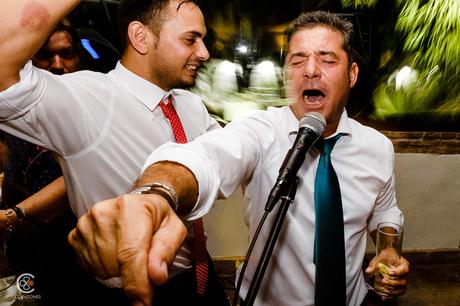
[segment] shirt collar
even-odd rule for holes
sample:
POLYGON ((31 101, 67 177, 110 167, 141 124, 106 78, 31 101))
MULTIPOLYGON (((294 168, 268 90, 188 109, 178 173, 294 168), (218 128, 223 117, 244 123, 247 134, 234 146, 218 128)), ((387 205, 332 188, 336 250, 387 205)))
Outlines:
POLYGON ((134 96, 151 111, 152 111, 158 106, 159 102, 170 95, 173 95, 174 90, 166 92, 156 85, 148 81, 132 72, 122 65, 120 61, 119 61, 114 69, 110 73, 116 81, 134 96))
POLYGON ((299 121, 288 105, 287 107, 286 105, 285 110, 288 114, 287 113, 288 121, 288 127, 289 135, 296 135, 299 129, 299 121))
POLYGON ((348 135, 351 136, 351 130, 349 120, 349 118, 345 109, 344 110, 341 115, 339 122, 339 123, 335 132, 326 139, 331 138, 337 135, 338 134, 348 135))
MULTIPOLYGON (((331 136, 327 137, 328 138, 334 137, 336 135, 340 133, 351 136, 351 130, 349 120, 349 118, 345 109, 344 110, 341 115, 337 129, 331 136)), ((295 116, 289 107, 286 107, 286 110, 288 113, 289 120, 288 125, 289 135, 294 135, 293 137, 295 138, 299 128, 299 121, 295 116)))

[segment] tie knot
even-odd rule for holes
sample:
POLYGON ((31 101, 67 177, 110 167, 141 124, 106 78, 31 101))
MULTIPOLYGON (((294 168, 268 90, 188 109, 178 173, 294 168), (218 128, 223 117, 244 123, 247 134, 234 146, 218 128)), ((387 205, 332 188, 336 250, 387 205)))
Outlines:
POLYGON ((334 146, 339 138, 344 134, 340 134, 328 139, 323 139, 322 146, 322 155, 330 155, 334 146))
POLYGON ((163 98, 160 102, 160 106, 162 110, 168 110, 172 108, 173 110, 174 108, 172 101, 172 97, 170 96, 167 97, 163 98))
POLYGON ((167 96, 169 97, 164 98, 159 104, 162 111, 165 117, 170 120, 179 120, 178 117, 177 113, 174 106, 173 101, 171 96, 167 96))
POLYGON ((173 104, 172 97, 170 96, 169 95, 167 103, 164 98, 159 104, 163 112, 165 117, 169 120, 175 139, 177 143, 185 143, 187 142, 187 138, 183 127, 180 119, 177 113, 173 104))

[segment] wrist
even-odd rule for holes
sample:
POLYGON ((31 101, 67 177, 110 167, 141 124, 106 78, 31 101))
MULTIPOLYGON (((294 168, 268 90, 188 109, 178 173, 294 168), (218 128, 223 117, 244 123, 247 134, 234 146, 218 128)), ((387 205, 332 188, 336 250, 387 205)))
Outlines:
POLYGON ((5 210, 4 210, 6 218, 6 231, 8 232, 12 232, 14 227, 15 221, 16 223, 17 218, 16 214, 14 210, 10 208, 9 208, 5 210))
POLYGON ((155 194, 160 196, 164 198, 168 203, 175 213, 178 213, 179 208, 179 204, 178 199, 176 193, 173 188, 164 184, 157 182, 147 184, 137 188, 131 191, 130 194, 138 195, 141 194, 155 194))
POLYGON ((26 213, 23 207, 19 206, 14 206, 10 208, 15 212, 17 221, 23 221, 26 217, 26 213))

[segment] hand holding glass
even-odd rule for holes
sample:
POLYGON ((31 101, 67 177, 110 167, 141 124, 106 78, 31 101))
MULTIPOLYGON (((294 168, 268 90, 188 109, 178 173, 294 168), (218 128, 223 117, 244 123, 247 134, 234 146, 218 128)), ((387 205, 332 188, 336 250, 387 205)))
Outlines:
POLYGON ((389 296, 387 290, 391 288, 382 283, 383 278, 390 279, 394 278, 389 273, 390 270, 396 267, 400 264, 403 235, 403 229, 401 225, 388 222, 384 222, 377 225, 376 245, 376 267, 374 277, 374 288, 376 293, 382 296, 389 296))

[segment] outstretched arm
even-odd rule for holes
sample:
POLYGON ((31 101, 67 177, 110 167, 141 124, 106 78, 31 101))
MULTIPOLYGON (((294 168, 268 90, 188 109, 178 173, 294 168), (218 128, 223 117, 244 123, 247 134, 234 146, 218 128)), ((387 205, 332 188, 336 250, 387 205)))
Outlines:
MULTIPOLYGON (((26 216, 33 216, 44 222, 48 222, 58 216, 68 208, 68 204, 65 183, 63 177, 61 176, 31 196, 16 205, 18 208, 22 209, 26 216)), ((16 215, 8 218, 5 210, 0 210, 0 232, 8 228, 9 223, 14 227, 14 225, 18 220, 16 215)))
POLYGON ((185 227, 178 215, 185 214, 193 208, 197 199, 198 191, 198 184, 194 176, 189 169, 181 165, 169 162, 160 162, 149 167, 135 184, 135 188, 151 183, 156 182, 169 186, 176 192, 179 203, 179 208, 176 214, 169 205, 167 200, 158 194, 124 195, 114 199, 96 203, 90 211, 79 219, 77 226, 69 235, 69 241, 76 251, 82 266, 95 275, 103 279, 119 276, 123 279, 124 289, 129 298, 134 302, 140 302, 144 305, 150 305, 152 301, 152 284, 156 285, 165 283, 168 278, 168 266, 172 263, 186 236, 187 232, 185 227))
POLYGON ((39 49, 45 41, 53 28, 58 22, 80 2, 79 0, 16 0, 12 1, 0 1, 0 19, 2 22, 0 33, 0 91, 4 90, 19 81, 19 71, 26 61, 32 57, 39 49))

